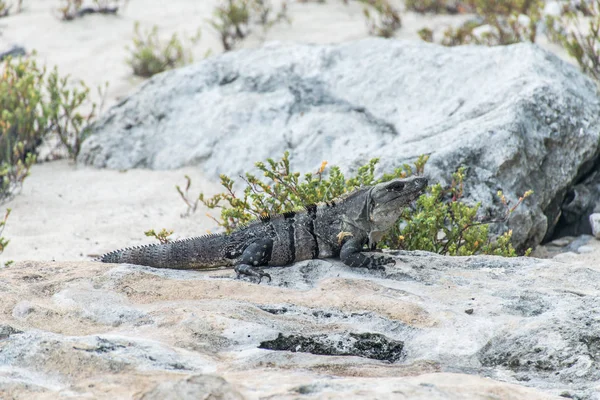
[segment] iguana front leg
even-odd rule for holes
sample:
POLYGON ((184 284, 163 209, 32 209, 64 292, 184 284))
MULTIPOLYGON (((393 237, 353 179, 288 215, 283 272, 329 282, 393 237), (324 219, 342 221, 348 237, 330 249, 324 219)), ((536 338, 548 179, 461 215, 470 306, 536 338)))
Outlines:
POLYGON ((268 265, 269 259, 270 261, 273 245, 273 239, 264 239, 253 243, 246 248, 243 252, 240 261, 233 267, 236 273, 238 278, 242 275, 252 276, 258 278, 258 283, 260 283, 263 277, 267 277, 271 282, 271 276, 258 267, 268 265))
POLYGON ((366 255, 362 253, 364 244, 367 242, 359 238, 353 237, 344 241, 340 253, 340 259, 347 265, 351 267, 373 269, 385 269, 384 265, 391 264, 395 264, 395 260, 389 257, 383 256, 378 257, 366 255))

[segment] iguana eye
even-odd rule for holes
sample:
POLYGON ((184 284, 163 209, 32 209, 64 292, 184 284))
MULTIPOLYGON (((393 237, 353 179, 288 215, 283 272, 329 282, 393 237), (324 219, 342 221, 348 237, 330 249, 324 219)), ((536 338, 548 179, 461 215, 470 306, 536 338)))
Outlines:
POLYGON ((389 191, 395 192, 399 192, 403 190, 405 185, 404 182, 399 181, 395 181, 393 182, 392 182, 386 186, 386 190, 389 191))

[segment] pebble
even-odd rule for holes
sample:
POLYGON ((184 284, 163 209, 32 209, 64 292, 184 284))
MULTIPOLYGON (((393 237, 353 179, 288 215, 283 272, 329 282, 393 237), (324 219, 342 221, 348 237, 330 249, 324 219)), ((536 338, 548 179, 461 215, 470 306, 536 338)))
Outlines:
POLYGON ((550 245, 558 247, 564 247, 570 244, 574 239, 573 237, 570 236, 564 237, 554 240, 548 244, 550 245))
POLYGON ((577 253, 571 252, 566 252, 564 253, 560 253, 553 257, 553 259, 560 261, 564 261, 574 259, 572 258, 577 257, 577 253))
POLYGON ((589 245, 583 245, 585 246, 580 246, 577 250, 578 253, 582 254, 586 253, 590 253, 594 251, 594 247, 589 245))

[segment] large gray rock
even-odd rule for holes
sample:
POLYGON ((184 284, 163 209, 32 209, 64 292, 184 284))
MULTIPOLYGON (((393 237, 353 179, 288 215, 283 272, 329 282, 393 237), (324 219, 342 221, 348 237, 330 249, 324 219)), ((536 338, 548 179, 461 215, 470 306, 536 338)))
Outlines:
POLYGON ((220 173, 235 175, 252 168, 254 162, 281 155, 286 148, 292 152, 294 167, 304 171, 315 170, 324 159, 349 171, 373 157, 380 157, 382 169, 390 170, 423 154, 432 154, 425 172, 434 180, 448 184, 450 176, 461 164, 469 167, 466 195, 484 205, 482 212, 501 216, 503 209, 495 194, 499 188, 513 201, 531 188, 536 194, 511 217, 515 244, 523 247, 539 243, 554 227, 569 186, 590 171, 598 155, 600 107, 595 85, 574 67, 531 44, 491 48, 468 46, 449 48, 429 44, 376 39, 369 39, 335 46, 273 45, 260 49, 233 52, 154 77, 135 94, 121 102, 95 124, 91 137, 84 143, 79 160, 94 166, 123 169, 138 167, 161 169, 196 164, 214 178, 220 173))

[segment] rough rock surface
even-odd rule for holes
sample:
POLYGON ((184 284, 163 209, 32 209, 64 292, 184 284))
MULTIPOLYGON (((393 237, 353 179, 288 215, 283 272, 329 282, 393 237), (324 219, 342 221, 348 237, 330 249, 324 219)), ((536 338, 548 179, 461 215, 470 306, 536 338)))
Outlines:
MULTIPOLYGON (((600 296, 600 264, 595 260, 560 262, 530 258, 508 259, 497 257, 444 257, 423 252, 400 252, 395 255, 397 263, 384 271, 355 271, 334 260, 300 262, 290 267, 270 268, 273 283, 257 285, 245 280, 235 280, 233 270, 197 271, 160 270, 145 267, 84 262, 21 262, 0 271, 0 399, 54 399, 58 397, 159 399, 167 393, 178 399, 196 399, 201 392, 222 399, 375 398, 392 399, 547 399, 565 397, 584 399, 600 399, 600 320, 596 312, 600 296)), ((600 254, 600 242, 593 241, 595 254, 600 254)))
POLYGON ((482 211, 503 214, 503 209, 495 194, 501 188, 512 201, 531 188, 536 193, 511 219, 515 243, 521 247, 539 243, 546 234, 552 232, 568 189, 588 173, 598 155, 600 107, 594 84, 571 65, 529 43, 491 48, 468 46, 447 48, 436 45, 378 39, 370 39, 333 46, 271 45, 260 49, 236 51, 152 78, 136 93, 110 110, 94 127, 92 136, 84 143, 79 160, 95 166, 122 169, 141 167, 164 169, 197 164, 212 177, 224 173, 236 176, 267 157, 278 157, 288 148, 292 153, 294 166, 304 171, 315 170, 323 159, 349 170, 373 157, 381 157, 381 167, 389 169, 414 160, 421 154, 432 154, 426 171, 434 181, 449 183, 449 174, 461 165, 468 166, 467 196, 490 208, 482 211))

